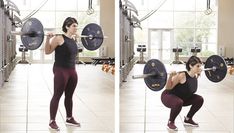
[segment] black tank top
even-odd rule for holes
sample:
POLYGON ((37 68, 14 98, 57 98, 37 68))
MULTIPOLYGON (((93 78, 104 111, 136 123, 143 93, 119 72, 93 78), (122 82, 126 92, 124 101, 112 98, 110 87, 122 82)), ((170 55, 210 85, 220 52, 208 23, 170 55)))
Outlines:
POLYGON ((57 66, 67 68, 73 68, 75 67, 76 59, 77 54, 78 50, 76 42, 72 39, 67 37, 68 36, 62 35, 64 39, 64 43, 63 44, 56 47, 55 52, 55 61, 54 65, 57 66))
POLYGON ((180 83, 178 84, 171 90, 170 91, 171 94, 175 94, 177 96, 183 99, 187 99, 193 95, 191 94, 194 94, 197 90, 197 77, 190 77, 188 73, 186 72, 185 71, 186 78, 186 82, 182 84, 180 83))

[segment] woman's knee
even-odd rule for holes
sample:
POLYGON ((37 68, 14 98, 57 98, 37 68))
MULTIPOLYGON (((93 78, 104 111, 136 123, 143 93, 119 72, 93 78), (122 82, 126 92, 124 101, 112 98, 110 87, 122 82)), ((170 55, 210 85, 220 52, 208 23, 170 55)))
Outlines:
POLYGON ((198 97, 198 101, 202 106, 204 102, 204 100, 202 96, 201 96, 198 97))
POLYGON ((65 98, 63 99, 68 100, 72 100, 72 97, 74 96, 70 95, 65 95, 65 98))
POLYGON ((193 99, 193 104, 199 105, 202 106, 204 102, 204 100, 202 96, 198 95, 197 94, 194 100, 193 99))
POLYGON ((183 104, 184 103, 182 99, 175 99, 177 100, 173 101, 174 103, 173 104, 173 108, 182 108, 183 104))

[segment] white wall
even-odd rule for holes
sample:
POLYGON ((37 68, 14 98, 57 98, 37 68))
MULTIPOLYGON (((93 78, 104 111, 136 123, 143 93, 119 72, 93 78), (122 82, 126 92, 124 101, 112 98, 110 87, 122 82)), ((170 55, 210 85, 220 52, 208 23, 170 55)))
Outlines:
POLYGON ((234 57, 234 13, 234 0, 219 0, 218 7, 219 8, 218 11, 218 47, 224 47, 225 49, 225 55, 223 56, 230 57, 234 57))
POLYGON ((107 50, 107 56, 112 58, 115 57, 115 39, 114 41, 115 32, 114 27, 115 29, 115 1, 113 0, 100 0, 100 24, 103 30, 105 35, 109 37, 106 39, 104 39, 103 46, 106 46, 107 50))

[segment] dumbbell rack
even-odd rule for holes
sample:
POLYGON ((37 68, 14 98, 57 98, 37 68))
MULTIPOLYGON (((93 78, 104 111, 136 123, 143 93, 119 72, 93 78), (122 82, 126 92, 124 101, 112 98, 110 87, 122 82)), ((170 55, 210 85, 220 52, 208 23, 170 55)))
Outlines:
POLYGON ((138 45, 137 51, 140 52, 140 59, 136 62, 139 64, 145 64, 146 62, 144 59, 144 52, 146 52, 146 46, 144 45, 138 45))
POLYGON ((184 64, 184 62, 179 59, 179 53, 183 52, 182 51, 182 48, 173 48, 172 50, 175 54, 174 61, 170 64, 184 64))
POLYGON ((201 52, 201 49, 197 47, 193 47, 195 48, 191 48, 191 52, 193 53, 193 56, 197 56, 197 53, 201 52))
POLYGON ((22 56, 21 60, 18 61, 19 64, 32 64, 27 60, 26 59, 26 51, 27 53, 28 49, 22 45, 19 47, 19 51, 23 53, 22 54, 21 58, 22 56))
POLYGON ((79 55, 83 50, 83 48, 78 48, 77 59, 76 63, 79 64, 80 63, 86 65, 86 63, 84 61, 80 60, 79 55))

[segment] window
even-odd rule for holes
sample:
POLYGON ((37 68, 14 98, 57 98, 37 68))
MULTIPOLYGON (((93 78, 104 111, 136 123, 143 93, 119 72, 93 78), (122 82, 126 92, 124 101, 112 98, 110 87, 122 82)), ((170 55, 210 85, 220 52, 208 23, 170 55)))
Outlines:
MULTIPOLYGON (((148 37, 138 37, 147 35, 147 31, 152 28, 155 29, 172 29, 173 31, 174 39, 171 45, 173 47, 182 47, 183 51, 182 56, 190 56, 191 54, 190 49, 196 46, 201 48, 200 56, 209 56, 213 54, 217 53, 217 5, 216 0, 211 0, 211 9, 214 11, 209 15, 205 15, 204 12, 206 9, 206 1, 202 0, 168 0, 151 16, 145 20, 141 23, 143 30, 136 29, 134 30, 135 40, 135 47, 140 44, 144 43, 145 44, 149 44, 147 38, 148 37)), ((152 10, 156 9, 159 5, 160 0, 145 0, 145 4, 141 6, 142 3, 140 2, 137 3, 136 0, 129 0, 133 3, 137 5, 137 9, 142 13, 137 17, 143 18, 146 14, 152 10)))

